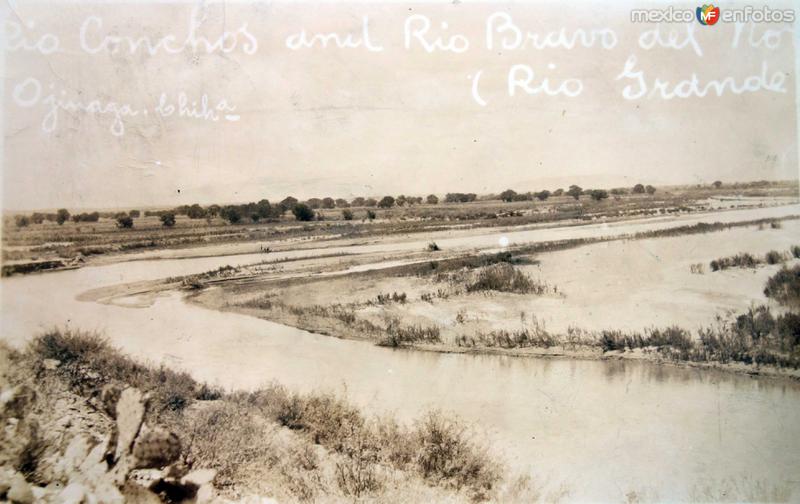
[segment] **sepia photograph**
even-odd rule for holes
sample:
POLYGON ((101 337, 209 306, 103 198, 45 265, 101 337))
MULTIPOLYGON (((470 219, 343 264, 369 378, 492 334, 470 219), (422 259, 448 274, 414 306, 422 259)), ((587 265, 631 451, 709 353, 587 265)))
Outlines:
POLYGON ((800 164, 798 160, 800 5, 796 0, 706 3, 663 0, 353 0, 7 0, 2 3, 2 170, 0 174, 0 502, 93 504, 144 503, 800 503, 800 164))

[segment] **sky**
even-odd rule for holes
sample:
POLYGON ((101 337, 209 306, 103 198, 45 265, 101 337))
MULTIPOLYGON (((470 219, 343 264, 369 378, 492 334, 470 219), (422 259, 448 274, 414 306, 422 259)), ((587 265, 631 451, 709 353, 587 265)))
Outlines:
POLYGON ((632 24, 630 8, 696 7, 688 4, 554 3, 423 2, 353 3, 93 3, 36 1, 5 3, 2 205, 5 210, 132 207, 310 197, 344 197, 457 192, 495 193, 509 187, 522 191, 581 185, 585 187, 626 186, 641 182, 655 185, 798 178, 795 60, 791 32, 787 24, 632 24), (700 91, 711 82, 724 82, 722 94, 691 92, 693 75, 700 91), (353 47, 337 47, 331 35, 325 48, 318 34, 334 34, 353 47))

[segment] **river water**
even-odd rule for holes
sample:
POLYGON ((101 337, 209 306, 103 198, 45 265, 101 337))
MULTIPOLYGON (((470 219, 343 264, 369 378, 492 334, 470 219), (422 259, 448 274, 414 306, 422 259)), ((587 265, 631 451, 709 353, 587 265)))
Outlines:
MULTIPOLYGON (((712 488, 765 499, 762 488, 794 493, 791 498, 800 499, 800 386, 727 374, 632 362, 605 362, 439 354, 381 348, 367 343, 335 339, 241 315, 211 311, 184 302, 178 292, 159 297, 149 307, 130 307, 77 301, 76 296, 96 287, 201 272, 226 264, 245 264, 265 259, 261 254, 202 258, 137 261, 2 280, 2 338, 19 345, 38 332, 54 326, 100 331, 119 347, 136 358, 188 370, 199 379, 233 388, 254 388, 274 380, 300 391, 328 389, 343 394, 369 413, 390 413, 407 422, 434 408, 453 413, 476 427, 477 432, 516 473, 529 472, 544 488, 566 487, 570 499, 620 501, 631 490, 662 500, 695 500, 701 488, 712 488)), ((746 212, 746 219, 800 212, 796 206, 746 212)), ((473 246, 492 246, 500 236, 500 231, 473 239, 455 238, 473 246)), ((595 232, 587 228, 573 228, 570 232, 553 230, 540 234, 572 237, 595 232)), ((531 241, 531 236, 506 233, 511 242, 531 241)), ((368 251, 351 246, 347 252, 368 251)), ((706 216, 703 221, 721 220, 706 216)))

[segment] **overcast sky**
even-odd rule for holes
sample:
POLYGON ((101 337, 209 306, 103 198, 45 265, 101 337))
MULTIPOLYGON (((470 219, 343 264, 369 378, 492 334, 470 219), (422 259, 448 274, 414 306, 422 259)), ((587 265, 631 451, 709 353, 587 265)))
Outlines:
MULTIPOLYGON (((717 180, 796 179, 798 174, 795 65, 790 33, 776 33, 759 45, 765 30, 780 30, 784 25, 745 26, 735 49, 733 25, 702 26, 694 21, 691 42, 681 49, 639 46, 638 36, 653 25, 631 24, 630 5, 613 7, 585 3, 569 8, 557 4, 411 3, 333 5, 217 3, 195 13, 203 20, 195 33, 215 42, 227 30, 224 42, 229 51, 180 49, 188 37, 194 4, 93 5, 14 2, 4 5, 9 45, 40 43, 39 50, 14 49, 5 55, 3 202, 4 209, 123 207, 278 199, 290 194, 300 198, 499 191, 511 186, 519 191, 562 188, 574 182, 586 186, 699 183, 717 180), (675 84, 696 74, 700 83, 731 77, 740 88, 748 76, 767 76, 749 81, 759 91, 665 100, 659 97, 622 98, 625 85, 638 90, 637 79, 617 78, 632 55, 650 91, 657 78, 675 84), (613 49, 603 48, 600 34, 589 48, 502 47, 502 36, 511 44, 513 32, 495 33, 492 50, 487 47, 487 17, 496 12, 506 13, 520 30, 538 34, 579 29, 615 37, 613 49), (404 22, 415 14, 431 21, 430 44, 437 35, 463 35, 470 43, 465 52, 426 51, 416 39, 407 50, 404 46, 404 22), (286 38, 299 32, 353 34, 353 42, 362 39, 364 16, 368 16, 371 47, 288 49, 286 38), (547 78, 553 91, 565 81, 581 88, 578 96, 508 93, 508 75, 513 65, 526 65, 535 72, 534 87, 547 78), (61 100, 126 104, 138 115, 122 118, 123 133, 114 128, 114 114, 59 110, 55 124, 46 99, 50 94, 61 100), (193 102, 206 95, 212 108, 224 99, 228 107, 217 121, 178 116, 181 91, 193 102), (150 55, 145 48, 109 53, 102 40, 108 36, 170 40, 150 55), (479 70, 478 99, 472 95, 473 79, 479 70), (163 92, 168 97, 160 115, 157 106, 163 92), (58 38, 59 50, 47 55, 54 38, 58 38)), ((663 40, 672 29, 685 41, 686 25, 661 25, 663 40)))

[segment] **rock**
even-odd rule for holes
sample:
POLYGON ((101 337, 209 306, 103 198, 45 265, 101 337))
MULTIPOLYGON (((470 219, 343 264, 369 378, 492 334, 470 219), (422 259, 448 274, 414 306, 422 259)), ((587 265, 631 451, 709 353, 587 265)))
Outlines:
POLYGON ((17 473, 14 476, 7 494, 7 498, 10 502, 18 504, 30 504, 34 502, 34 496, 30 486, 21 474, 17 473))
POLYGON ((142 425, 145 411, 145 405, 143 396, 141 392, 134 388, 127 388, 121 392, 116 409, 116 415, 118 435, 115 460, 119 460, 124 455, 129 453, 142 425))
POLYGON ((181 479, 181 483, 184 484, 190 483, 199 487, 211 483, 216 475, 216 470, 212 469, 198 469, 192 471, 181 479))
POLYGON ((19 385, 4 391, 0 395, 0 410, 8 417, 14 417, 19 418, 23 417, 25 412, 28 407, 35 399, 36 395, 34 390, 26 385, 19 385))
POLYGON ((79 504, 83 503, 86 497, 86 490, 83 485, 76 483, 71 483, 61 491, 57 497, 57 501, 63 504, 79 504))
POLYGON ((143 433, 137 438, 133 449, 134 465, 135 468, 158 468, 166 466, 178 460, 181 450, 181 444, 177 435, 163 429, 154 429, 143 433))
POLYGON ((76 435, 70 442, 63 455, 57 462, 54 469, 59 476, 65 479, 84 462, 88 455, 90 447, 89 443, 86 437, 82 435, 76 435))
POLYGON ((45 369, 50 370, 55 370, 62 363, 58 360, 54 359, 44 359, 43 361, 43 365, 45 369))
POLYGON ((3 470, 0 474, 0 498, 6 494, 11 487, 12 479, 12 474, 3 470))

